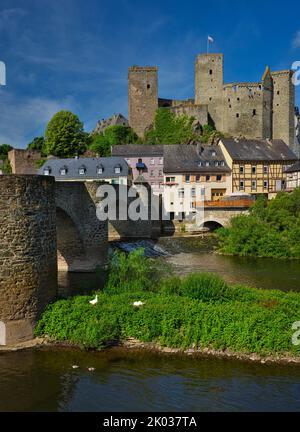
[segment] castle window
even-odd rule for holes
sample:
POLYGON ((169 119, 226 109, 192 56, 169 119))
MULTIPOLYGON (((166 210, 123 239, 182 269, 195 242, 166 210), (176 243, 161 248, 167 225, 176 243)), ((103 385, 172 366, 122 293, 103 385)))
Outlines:
POLYGON ((150 84, 147 84, 147 89, 150 89, 150 84))
POLYGON ((230 98, 228 98, 228 102, 230 102, 230 98))
POLYGON ((238 96, 237 101, 240 101, 240 98, 238 96))
POLYGON ((257 186, 257 184, 256 180, 253 180, 251 185, 252 189, 252 190, 256 190, 257 186))
POLYGON ((236 115, 236 118, 239 118, 240 116, 238 112, 236 115))
POLYGON ((255 110, 254 108, 252 113, 254 117, 256 114, 256 109, 255 110))
POLYGON ((230 103, 229 106, 230 109, 232 107, 230 103))
POLYGON ((211 75, 212 75, 213 72, 211 68, 209 71, 210 76, 211 75))
POLYGON ((263 169, 264 174, 268 174, 268 166, 264 166, 263 169))
POLYGON ((239 170, 242 175, 244 172, 244 166, 240 166, 240 169, 239 170))
POLYGON ((212 97, 210 97, 209 100, 212 101, 212 97))
POLYGON ((251 170, 252 174, 256 174, 256 166, 252 166, 251 170))
POLYGON ((279 89, 277 92, 277 95, 281 94, 280 93, 279 89))
POLYGON ((264 182, 264 189, 268 189, 268 182, 266 179, 264 182))
POLYGON ((242 179, 240 182, 239 188, 240 190, 244 190, 244 182, 242 179))

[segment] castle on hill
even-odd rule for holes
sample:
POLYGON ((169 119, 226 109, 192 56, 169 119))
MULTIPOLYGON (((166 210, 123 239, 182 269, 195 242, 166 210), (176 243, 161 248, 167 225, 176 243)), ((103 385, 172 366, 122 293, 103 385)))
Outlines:
POLYGON ((186 114, 194 117, 201 125, 210 123, 218 130, 236 137, 243 137, 251 139, 282 139, 298 155, 300 147, 296 134, 299 118, 295 113, 295 88, 292 81, 293 71, 287 70, 272 72, 267 66, 260 82, 252 83, 239 83, 225 84, 223 78, 223 54, 201 54, 196 57, 195 66, 195 94, 193 99, 179 100, 158 98, 158 68, 149 66, 143 67, 134 66, 129 68, 128 75, 128 102, 129 124, 139 136, 143 136, 145 131, 153 122, 157 107, 167 107, 177 115, 186 114))

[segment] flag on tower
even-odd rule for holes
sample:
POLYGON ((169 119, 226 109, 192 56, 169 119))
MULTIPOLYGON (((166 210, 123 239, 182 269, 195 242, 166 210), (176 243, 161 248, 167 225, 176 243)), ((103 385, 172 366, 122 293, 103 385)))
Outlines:
POLYGON ((213 43, 214 41, 214 39, 210 36, 208 36, 208 42, 209 42, 213 43))

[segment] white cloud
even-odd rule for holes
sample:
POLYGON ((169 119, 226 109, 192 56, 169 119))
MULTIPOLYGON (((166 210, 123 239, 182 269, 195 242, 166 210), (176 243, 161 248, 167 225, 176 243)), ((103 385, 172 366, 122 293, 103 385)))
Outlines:
POLYGON ((27 145, 34 136, 42 134, 48 122, 55 113, 63 109, 76 110, 76 105, 70 96, 61 100, 57 100, 40 97, 23 97, 22 100, 18 99, 13 95, 6 91, 1 89, 0 92, 0 143, 8 143, 15 147, 23 147, 27 145))
POLYGON ((296 34, 292 42, 292 48, 294 48, 295 49, 300 48, 300 29, 296 34))

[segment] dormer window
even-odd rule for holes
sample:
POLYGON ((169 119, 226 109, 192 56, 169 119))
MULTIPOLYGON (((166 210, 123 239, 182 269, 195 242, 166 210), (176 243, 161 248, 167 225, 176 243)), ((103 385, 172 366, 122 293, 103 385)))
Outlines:
POLYGON ((216 151, 212 150, 211 153, 211 154, 214 158, 216 155, 216 151))
POLYGON ((208 161, 204 164, 208 167, 210 166, 210 162, 208 161))
POLYGON ((115 174, 120 174, 121 172, 121 167, 122 166, 119 165, 115 166, 114 170, 115 174))
POLYGON ((103 174, 104 170, 104 169, 103 165, 99 165, 97 168, 97 174, 103 174))
POLYGON ((45 176, 50 176, 51 172, 51 168, 49 167, 45 167, 43 173, 45 176))
POLYGON ((225 162, 223 161, 222 160, 220 164, 222 165, 220 166, 225 166, 225 162))
POLYGON ((61 176, 65 176, 66 175, 68 170, 67 167, 63 166, 65 167, 60 168, 60 174, 61 176))
POLYGON ((217 161, 215 161, 215 165, 216 167, 219 166, 219 162, 217 161))
POLYGON ((80 167, 78 171, 79 175, 85 175, 86 171, 86 169, 83 165, 82 167, 80 167))

